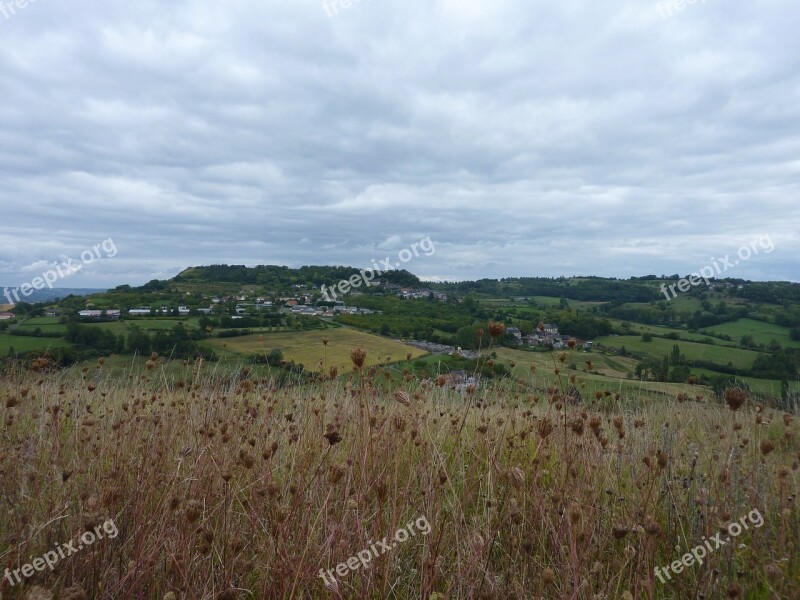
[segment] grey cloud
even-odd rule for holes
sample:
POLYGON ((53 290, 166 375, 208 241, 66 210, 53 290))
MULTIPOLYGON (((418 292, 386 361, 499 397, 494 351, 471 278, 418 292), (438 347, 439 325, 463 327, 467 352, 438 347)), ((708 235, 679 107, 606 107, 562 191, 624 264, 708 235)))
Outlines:
POLYGON ((716 0, 690 5, 667 20, 660 18, 656 2, 479 0, 362 0, 328 19, 321 0, 211 2, 204 0, 105 2, 39 0, 0 24, 6 50, 0 56, 0 79, 5 99, 0 116, 0 281, 10 285, 26 280, 26 266, 73 255, 109 236, 119 243, 119 255, 75 276, 86 287, 142 282, 202 263, 363 264, 430 234, 438 252, 406 266, 423 277, 465 279, 519 275, 686 273, 766 232, 775 240, 776 252, 749 260, 736 270, 742 277, 799 279, 800 65, 796 4, 787 0, 728 3, 716 0))

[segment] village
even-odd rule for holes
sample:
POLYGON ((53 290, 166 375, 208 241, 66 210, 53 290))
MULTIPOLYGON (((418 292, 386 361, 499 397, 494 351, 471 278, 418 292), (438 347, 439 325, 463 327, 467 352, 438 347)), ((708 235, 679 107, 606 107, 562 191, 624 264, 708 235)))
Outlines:
MULTIPOLYGON (((77 312, 77 317, 84 319, 94 319, 117 320, 125 315, 129 317, 188 316, 230 315, 234 319, 265 312, 324 318, 333 318, 340 314, 351 315, 381 313, 371 309, 348 306, 341 299, 325 303, 320 295, 307 292, 291 295, 281 295, 274 297, 241 294, 233 296, 225 295, 207 296, 208 306, 202 307, 192 307, 182 304, 176 306, 162 305, 154 307, 142 306, 119 309, 107 309, 103 310, 92 308, 90 302, 86 308, 77 312)), ((374 296, 383 296, 391 294, 402 299, 422 299, 432 297, 438 300, 446 300, 448 295, 425 288, 401 287, 397 285, 376 280, 372 286, 383 286, 386 292, 376 292, 374 296)), ((49 307, 46 312, 46 316, 59 316, 57 307, 49 307)), ((362 296, 363 292, 353 291, 348 294, 352 297, 362 296)), ((306 290, 306 285, 296 285, 297 290, 306 290)))

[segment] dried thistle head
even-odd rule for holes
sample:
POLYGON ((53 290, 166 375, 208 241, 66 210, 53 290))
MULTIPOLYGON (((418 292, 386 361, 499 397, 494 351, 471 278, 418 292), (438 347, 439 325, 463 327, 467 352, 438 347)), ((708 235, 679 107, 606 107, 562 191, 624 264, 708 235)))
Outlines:
POLYGON ((725 400, 731 410, 734 411, 738 410, 744 403, 746 399, 746 393, 743 389, 737 388, 726 388, 724 394, 725 400))
POLYGON ((593 415, 589 420, 589 426, 596 435, 601 430, 602 422, 602 418, 598 415, 593 415))
POLYGON ((351 359, 354 365, 357 370, 361 370, 364 366, 367 355, 366 349, 359 347, 352 350, 351 355, 351 359))
POLYGON ((405 406, 410 406, 411 399, 409 395, 406 391, 402 390, 397 390, 395 394, 395 399, 399 402, 405 406))
POLYGON ((537 430, 539 434, 542 438, 546 438, 554 431, 554 426, 552 422, 549 418, 545 417, 538 422, 537 426, 537 430))
POLYGON ((612 526, 612 534, 615 539, 620 540, 624 538, 628 534, 630 530, 627 528, 620 526, 612 526))
POLYGON ((511 469, 507 470, 504 474, 506 482, 513 488, 518 491, 523 487, 525 479, 524 471, 518 467, 512 467, 511 469))
POLYGON ((568 512, 569 519, 572 524, 575 525, 579 524, 582 518, 582 511, 580 505, 574 502, 570 506, 568 512))
POLYGON ((728 586, 726 593, 726 597, 730 599, 738 599, 744 597, 744 593, 743 589, 740 584, 735 582, 731 582, 728 586))
POLYGON ((648 535, 655 537, 661 534, 662 530, 660 525, 652 517, 648 517, 645 522, 644 528, 648 535))
POLYGON ((488 324, 488 328, 491 339, 496 339, 502 336, 505 332, 506 328, 504 324, 499 322, 490 321, 488 324))
POLYGON ((330 428, 327 433, 324 434, 324 437, 328 440, 330 447, 342 441, 342 438, 338 431, 332 428, 330 428))

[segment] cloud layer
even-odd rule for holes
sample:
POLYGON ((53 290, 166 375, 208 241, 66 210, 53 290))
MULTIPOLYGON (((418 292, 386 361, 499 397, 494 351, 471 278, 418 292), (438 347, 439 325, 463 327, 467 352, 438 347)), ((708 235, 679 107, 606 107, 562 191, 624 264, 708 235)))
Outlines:
POLYGON ((171 276, 187 266, 201 264, 369 264, 430 235, 437 253, 409 262, 408 269, 430 279, 586 274, 620 276, 689 272, 768 234, 776 251, 744 261, 730 276, 800 281, 800 11, 792 0, 693 3, 665 18, 667 3, 512 0, 360 0, 280 0, 98 2, 39 0, 0 18, 0 85, 5 93, 0 122, 0 283, 18 286, 49 265, 112 238, 119 251, 113 259, 97 261, 61 284, 70 287, 109 286, 171 276))

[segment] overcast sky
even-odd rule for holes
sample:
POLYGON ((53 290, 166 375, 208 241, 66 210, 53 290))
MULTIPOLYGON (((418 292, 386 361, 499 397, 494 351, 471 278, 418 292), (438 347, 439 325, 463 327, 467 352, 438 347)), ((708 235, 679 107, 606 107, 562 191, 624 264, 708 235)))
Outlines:
POLYGON ((205 264, 370 265, 430 235, 437 251, 411 259, 405 267, 427 280, 513 276, 686 274, 767 235, 773 246, 728 270, 729 276, 800 281, 800 7, 795 0, 706 0, 678 8, 648 0, 363 0, 344 6, 345 0, 170 0, 69 0, 2 0, 0 71, 0 284, 16 286, 110 238, 117 253, 56 282, 58 287, 103 287, 173 276, 187 266, 205 264))

